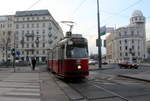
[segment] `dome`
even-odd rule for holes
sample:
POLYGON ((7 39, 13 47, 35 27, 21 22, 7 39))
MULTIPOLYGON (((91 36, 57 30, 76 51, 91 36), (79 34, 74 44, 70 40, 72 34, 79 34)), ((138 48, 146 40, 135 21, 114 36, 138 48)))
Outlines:
POLYGON ((140 10, 136 10, 132 13, 132 17, 141 16, 143 16, 143 14, 140 10))

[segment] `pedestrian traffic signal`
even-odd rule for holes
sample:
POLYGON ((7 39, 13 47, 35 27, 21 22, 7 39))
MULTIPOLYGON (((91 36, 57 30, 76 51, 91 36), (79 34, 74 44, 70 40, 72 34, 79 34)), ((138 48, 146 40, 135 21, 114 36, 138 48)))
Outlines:
POLYGON ((14 47, 11 51, 11 53, 14 57, 15 55, 15 51, 14 47))

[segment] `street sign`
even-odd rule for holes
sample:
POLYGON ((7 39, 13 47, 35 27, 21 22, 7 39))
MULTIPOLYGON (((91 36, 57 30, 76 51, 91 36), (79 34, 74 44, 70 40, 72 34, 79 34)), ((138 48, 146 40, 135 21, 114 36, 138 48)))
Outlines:
POLYGON ((101 47, 101 40, 100 39, 96 39, 96 45, 97 47, 101 47))
POLYGON ((106 34, 106 26, 104 26, 100 28, 100 36, 102 36, 106 34))

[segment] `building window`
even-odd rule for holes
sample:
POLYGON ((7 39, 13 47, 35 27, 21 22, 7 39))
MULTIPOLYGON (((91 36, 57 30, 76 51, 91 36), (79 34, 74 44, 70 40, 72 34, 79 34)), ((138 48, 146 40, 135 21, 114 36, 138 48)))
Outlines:
POLYGON ((8 36, 11 36, 11 31, 8 31, 8 36))
POLYGON ((132 43, 134 43, 134 40, 132 40, 132 43))
POLYGON ((42 31, 44 35, 45 31, 45 30, 42 31))
POLYGON ((34 43, 32 43, 32 47, 34 47, 34 43))
POLYGON ((39 33, 38 29, 36 33, 39 34, 39 33))
POLYGON ((138 52, 138 56, 140 56, 140 52, 138 52))
POLYGON ((127 40, 125 38, 124 42, 125 40, 125 44, 127 44, 127 40))
POLYGON ((45 36, 43 34, 43 41, 45 41, 45 36))
POLYGON ((27 55, 29 55, 29 51, 25 51, 27 52, 27 55))
POLYGON ((140 46, 138 46, 138 51, 140 48, 140 46))
POLYGON ((37 20, 39 20, 39 17, 37 17, 37 20))
POLYGON ((5 32, 3 30, 3 36, 5 36, 5 32))
POLYGON ((29 48, 29 44, 27 44, 27 48, 29 48))
POLYGON ((32 24, 32 28, 34 28, 34 24, 32 24))
POLYGON ((43 47, 45 47, 45 43, 43 43, 43 47))
POLYGON ((20 28, 19 27, 19 24, 16 24, 16 29, 20 28))
POLYGON ((45 54, 45 50, 43 50, 43 54, 45 54))
POLYGON ((31 18, 27 17, 27 21, 31 20, 29 19, 31 18))
POLYGON ((120 50, 121 52, 122 48, 120 45, 120 50))
POLYGON ((128 53, 126 51, 125 56, 128 56, 128 53))
POLYGON ((22 24, 22 28, 24 28, 24 24, 22 24))
POLYGON ((27 24, 27 28, 29 28, 29 24, 27 24))
POLYGON ((132 46, 132 51, 134 48, 134 46, 132 46))
POLYGON ((36 47, 39 47, 39 44, 37 42, 36 47))
POLYGON ((24 44, 22 44, 22 48, 24 48, 24 44))
POLYGON ((126 45, 125 47, 126 51, 128 48, 126 45))
POLYGON ((137 31, 137 35, 139 35, 139 31, 137 31))
POLYGON ((39 51, 36 51, 37 54, 39 54, 39 51))
POLYGON ((134 31, 131 31, 131 35, 133 36, 134 35, 134 31))
POLYGON ((22 30, 22 36, 24 36, 24 30, 22 30))
POLYGON ((26 18, 22 18, 23 22, 25 19, 26 18))
POLYGON ((135 56, 135 53, 132 53, 132 56, 135 56))
POLYGON ((120 43, 121 45, 121 40, 119 41, 120 43))
POLYGON ((32 17, 32 20, 34 20, 34 17, 32 17))
POLYGON ((34 50, 32 50, 32 54, 34 54, 34 50))
POLYGON ((27 37, 27 41, 29 41, 29 37, 27 37))
POLYGON ((57 39, 57 36, 55 36, 54 39, 57 39))
POLYGON ((121 32, 119 32, 119 36, 121 36, 121 32))
POLYGON ((38 24, 37 22, 36 27, 39 28, 39 23, 38 24))
POLYGON ((42 26, 45 27, 45 23, 43 23, 42 26))
POLYGON ((126 37, 127 33, 125 30, 125 33, 124 31, 126 37))
POLYGON ((122 53, 120 53, 120 56, 122 56, 122 53))

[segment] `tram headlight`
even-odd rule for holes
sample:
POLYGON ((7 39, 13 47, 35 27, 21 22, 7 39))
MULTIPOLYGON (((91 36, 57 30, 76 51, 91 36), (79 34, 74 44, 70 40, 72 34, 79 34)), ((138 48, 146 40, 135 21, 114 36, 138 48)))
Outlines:
POLYGON ((79 65, 76 67, 79 69, 81 69, 81 66, 79 65))

